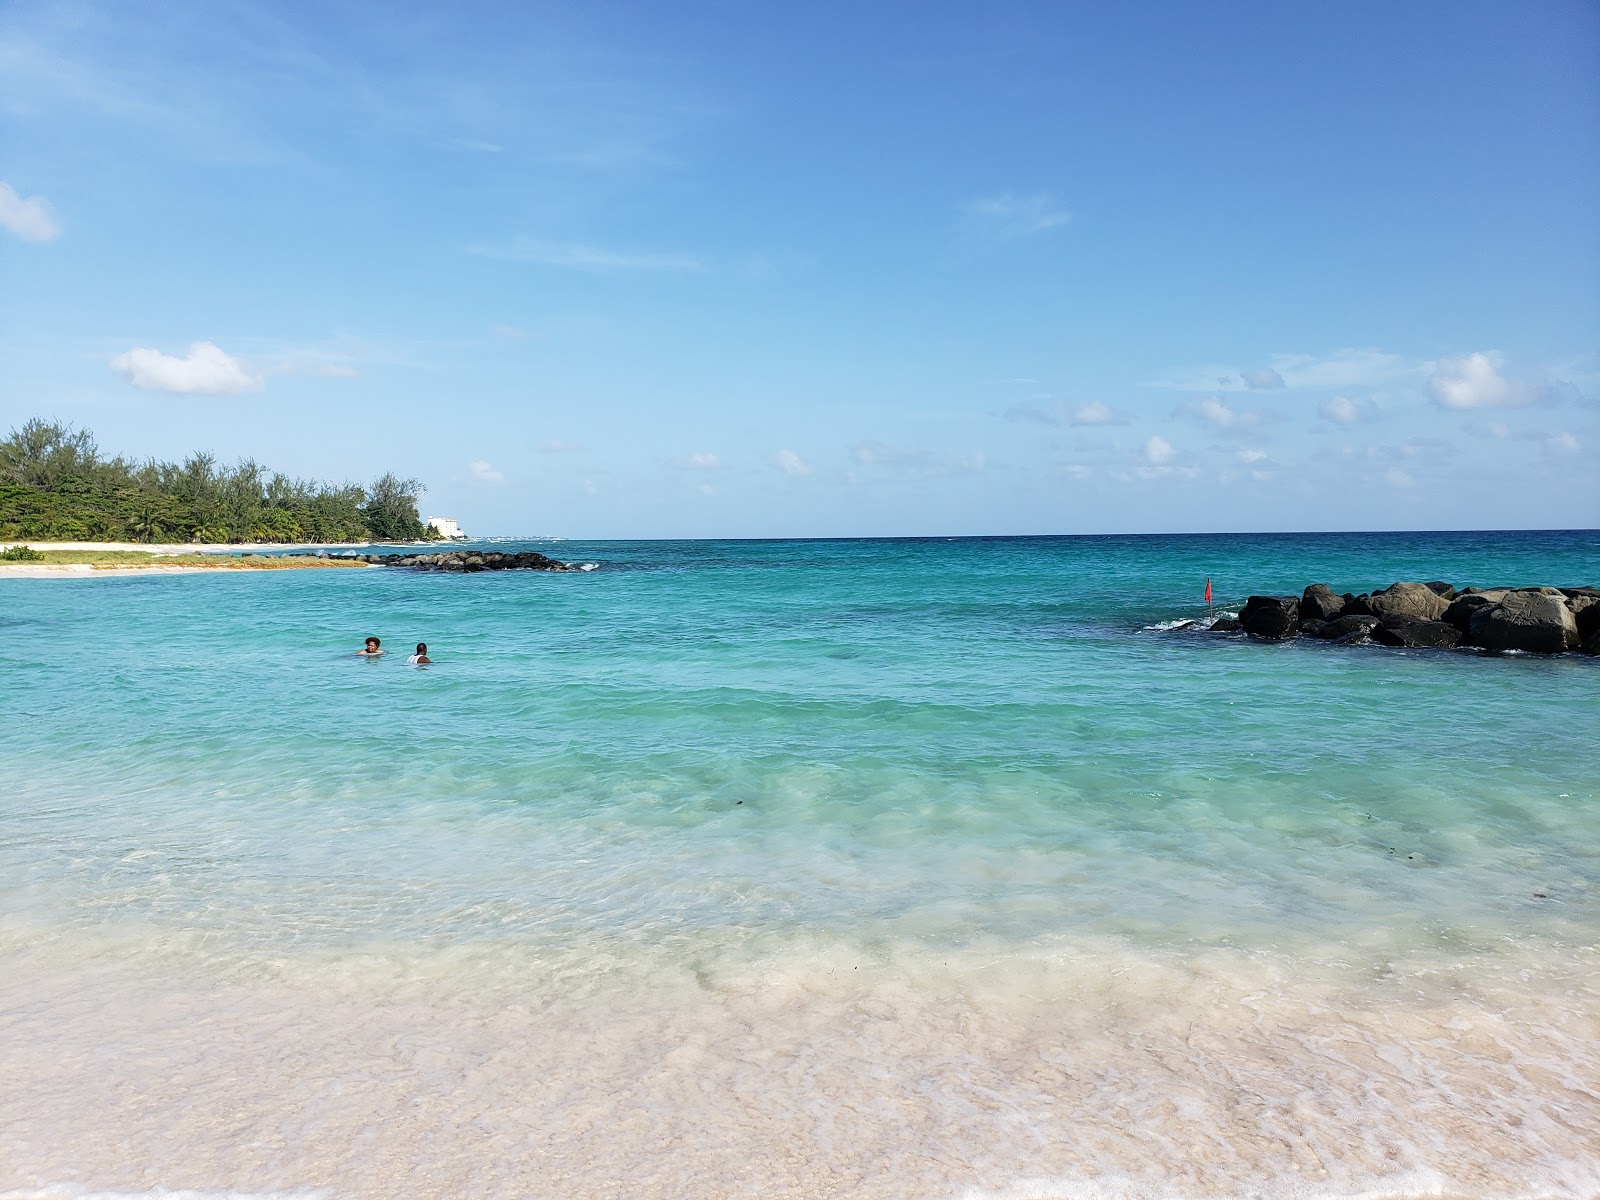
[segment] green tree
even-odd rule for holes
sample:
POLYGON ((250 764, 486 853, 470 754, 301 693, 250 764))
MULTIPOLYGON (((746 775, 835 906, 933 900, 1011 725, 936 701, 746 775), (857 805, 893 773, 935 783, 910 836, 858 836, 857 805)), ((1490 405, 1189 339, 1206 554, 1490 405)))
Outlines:
POLYGON ((421 522, 416 503, 422 489, 419 481, 412 479, 401 479, 389 472, 376 480, 368 491, 364 515, 367 528, 374 540, 405 541, 422 540, 425 536, 425 529, 421 522))

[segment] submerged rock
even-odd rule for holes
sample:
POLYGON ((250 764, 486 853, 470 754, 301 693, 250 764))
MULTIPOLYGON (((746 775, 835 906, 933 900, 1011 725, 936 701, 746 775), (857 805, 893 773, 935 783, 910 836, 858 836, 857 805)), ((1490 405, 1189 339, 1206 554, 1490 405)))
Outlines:
POLYGON ((1277 640, 1293 636, 1298 626, 1299 610, 1299 598, 1292 596, 1253 596, 1249 597, 1239 616, 1239 624, 1250 635, 1265 639, 1277 640))
POLYGON ((1530 590, 1507 593, 1499 602, 1476 609, 1470 618, 1467 639, 1472 644, 1488 650, 1518 650, 1542 653, 1561 653, 1579 646, 1580 639, 1575 619, 1559 592, 1553 596, 1541 591, 1530 590))
POLYGON ((1215 620, 1209 627, 1209 632, 1234 632, 1240 629, 1239 621, 1231 618, 1223 617, 1215 620))

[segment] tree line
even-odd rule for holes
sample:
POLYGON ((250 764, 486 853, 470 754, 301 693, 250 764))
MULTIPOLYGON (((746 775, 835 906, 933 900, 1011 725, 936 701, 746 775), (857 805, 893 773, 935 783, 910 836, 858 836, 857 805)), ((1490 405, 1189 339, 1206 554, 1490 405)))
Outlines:
POLYGON ((294 479, 245 459, 229 467, 203 451, 176 463, 102 456, 91 432, 36 418, 15 429, 0 443, 0 540, 183 542, 345 542, 430 539, 436 535, 422 523, 415 503, 422 490, 420 482, 386 473, 367 487, 294 479))

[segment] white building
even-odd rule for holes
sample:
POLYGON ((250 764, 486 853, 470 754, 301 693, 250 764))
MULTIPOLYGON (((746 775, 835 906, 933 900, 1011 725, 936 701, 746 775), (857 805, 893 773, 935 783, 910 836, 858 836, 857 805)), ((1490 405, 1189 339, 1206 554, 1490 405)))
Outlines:
POLYGON ((464 539, 468 537, 459 527, 455 519, 445 517, 431 516, 426 519, 426 524, 447 539, 464 539))

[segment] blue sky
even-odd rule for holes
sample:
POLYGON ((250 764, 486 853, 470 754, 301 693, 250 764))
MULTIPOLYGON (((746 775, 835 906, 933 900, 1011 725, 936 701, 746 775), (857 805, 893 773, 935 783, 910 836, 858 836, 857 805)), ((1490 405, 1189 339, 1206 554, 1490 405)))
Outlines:
POLYGON ((426 481, 425 512, 456 516, 471 533, 627 537, 1600 526, 1600 8, 1590 2, 1346 4, 656 4, 10 3, 0 13, 0 427, 44 414, 92 427, 105 449, 171 458, 202 448, 305 476, 365 479, 390 468, 426 481))

